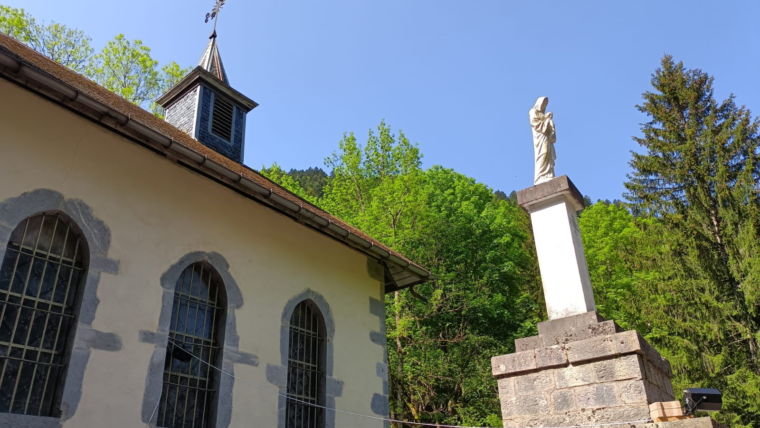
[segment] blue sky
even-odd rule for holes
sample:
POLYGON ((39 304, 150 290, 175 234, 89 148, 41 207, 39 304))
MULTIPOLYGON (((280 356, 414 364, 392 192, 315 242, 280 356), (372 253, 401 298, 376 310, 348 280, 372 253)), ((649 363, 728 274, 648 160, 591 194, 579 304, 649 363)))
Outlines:
MULTIPOLYGON (((277 161, 284 169, 323 165, 323 159, 335 150, 342 133, 352 130, 361 138, 382 119, 420 145, 426 167, 439 164, 471 176, 488 185, 507 192, 532 185, 533 154, 527 113, 537 96, 549 96, 557 128, 557 174, 568 174, 582 192, 595 199, 621 198, 633 141, 644 118, 635 108, 662 56, 668 52, 691 68, 700 68, 716 77, 716 93, 720 98, 734 92, 738 103, 760 113, 760 1, 577 1, 439 0, 228 0, 219 21, 219 46, 232 85, 261 104, 248 115, 246 163, 256 169, 277 161)), ((48 1, 34 0, 0 0, 2 4, 23 8, 42 21, 54 20, 86 31, 98 49, 117 33, 142 40, 161 63, 174 60, 185 66, 195 65, 204 48, 211 26, 202 22, 213 0, 48 1)))

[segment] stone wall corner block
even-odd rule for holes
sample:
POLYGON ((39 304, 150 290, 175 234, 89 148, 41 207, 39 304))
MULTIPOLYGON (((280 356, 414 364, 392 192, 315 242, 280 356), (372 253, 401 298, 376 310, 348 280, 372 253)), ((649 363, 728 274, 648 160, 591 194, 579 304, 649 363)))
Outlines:
POLYGON ((506 376, 524 372, 532 371, 537 368, 535 350, 528 350, 530 351, 525 351, 493 357, 491 362, 492 364, 492 374, 496 377, 506 376))

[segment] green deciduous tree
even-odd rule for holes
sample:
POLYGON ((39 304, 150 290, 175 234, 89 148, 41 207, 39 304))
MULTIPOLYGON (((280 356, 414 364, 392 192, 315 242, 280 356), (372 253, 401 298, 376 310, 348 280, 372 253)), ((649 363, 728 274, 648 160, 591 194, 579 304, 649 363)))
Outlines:
POLYGON ((423 301, 407 291, 388 304, 388 338, 397 346, 390 346, 392 412, 396 417, 430 422, 496 426, 500 425, 500 412, 489 364, 490 357, 510 352, 515 338, 531 334, 539 317, 538 302, 533 297, 539 287, 536 275, 535 261, 529 237, 527 216, 513 203, 496 197, 492 190, 470 178, 440 166, 425 171, 423 178, 423 199, 425 212, 413 244, 406 251, 432 270, 436 278, 416 288, 423 301))
POLYGON ((91 45, 91 38, 81 31, 55 22, 42 24, 24 10, 0 5, 0 30, 65 66, 85 75, 113 92, 145 108, 152 108, 154 112, 161 114, 153 102, 157 97, 170 88, 189 72, 189 69, 180 67, 177 63, 171 62, 159 69, 158 62, 150 56, 150 49, 139 40, 130 40, 120 34, 110 41, 96 55, 91 45))
POLYGON ((642 273, 641 266, 632 263, 631 255, 638 253, 637 245, 641 244, 641 232, 633 217, 623 205, 603 202, 598 202, 585 208, 579 219, 579 225, 582 232, 585 253, 588 264, 591 281, 593 286, 597 310, 606 318, 615 320, 624 325, 628 320, 628 303, 634 290, 635 280, 634 276, 642 273))
POLYGON ((180 67, 176 62, 171 62, 159 69, 157 60, 153 59, 150 54, 151 50, 139 40, 129 40, 123 34, 119 34, 109 41, 98 53, 91 57, 86 70, 86 75, 104 87, 128 100, 145 108, 151 108, 155 114, 160 116, 164 113, 153 101, 177 83, 188 73, 189 69, 180 67))
POLYGON ((286 172, 276 163, 275 163, 269 167, 263 167, 259 172, 266 177, 275 182, 289 191, 302 198, 313 203, 315 198, 314 198, 305 191, 298 181, 286 172))
POLYGON ((33 38, 33 32, 31 28, 35 19, 23 9, 12 8, 8 6, 0 5, 0 31, 20 41, 27 43, 33 38))
POLYGON ((319 201, 325 209, 361 228, 374 237, 392 246, 403 247, 422 214, 421 185, 422 171, 420 166, 421 158, 418 148, 409 141, 402 132, 394 136, 387 125, 381 122, 376 132, 370 131, 365 145, 360 145, 353 134, 346 135, 339 143, 339 151, 325 160, 326 166, 332 170, 332 178, 325 188, 323 198, 319 201))
POLYGON ((94 55, 87 69, 88 75, 102 86, 136 104, 143 104, 153 100, 160 94, 161 84, 157 61, 150 56, 150 48, 146 46, 139 40, 129 40, 122 34, 118 34, 115 38, 108 42, 100 52, 94 55))
POLYGON ((184 68, 175 62, 173 61, 168 64, 164 65, 161 69, 160 92, 162 93, 170 89, 175 85, 190 72, 190 68, 184 68))
MULTIPOLYGON (((412 289, 396 292, 386 297, 388 346, 390 371, 391 414, 394 418, 430 422, 496 426, 501 425, 497 391, 490 373, 490 356, 511 352, 514 339, 531 333, 539 319, 539 304, 535 297, 540 290, 527 217, 512 200, 507 200, 473 179, 441 167, 422 170, 420 150, 401 133, 394 134, 384 122, 370 132, 365 143, 360 143, 353 134, 347 134, 340 142, 338 151, 325 161, 331 171, 318 204, 431 269, 436 279, 412 289)), ((277 173, 268 175, 276 180, 277 173)))
POLYGON ((9 35, 27 44, 34 49, 54 60, 80 73, 84 72, 87 64, 93 52, 90 44, 91 39, 80 30, 71 28, 59 23, 53 22, 46 24, 41 24, 33 17, 24 10, 0 5, 0 31, 9 35))

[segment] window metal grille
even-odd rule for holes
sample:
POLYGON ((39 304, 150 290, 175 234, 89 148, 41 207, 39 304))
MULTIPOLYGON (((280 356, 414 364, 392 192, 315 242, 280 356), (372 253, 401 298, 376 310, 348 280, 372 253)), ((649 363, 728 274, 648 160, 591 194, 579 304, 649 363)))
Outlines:
POLYGON ((213 426, 213 421, 217 395, 218 378, 212 365, 217 365, 220 360, 220 345, 223 335, 223 319, 225 315, 224 309, 226 305, 222 280, 216 271, 206 263, 200 262, 191 265, 184 270, 178 280, 174 296, 163 379, 163 387, 158 414, 158 425, 162 427, 177 428, 201 428, 213 426))
POLYGON ((324 409, 316 406, 324 406, 325 374, 325 329, 323 317, 313 302, 307 300, 297 305, 291 317, 289 333, 289 353, 287 390, 288 396, 296 400, 288 400, 286 411, 286 428, 324 428, 324 409))
POLYGON ((233 118, 233 104, 222 97, 217 95, 214 98, 211 129, 214 134, 228 141, 231 141, 233 118))
POLYGON ((60 397, 68 361, 68 346, 76 320, 75 308, 82 282, 86 275, 86 245, 77 228, 57 214, 39 214, 26 219, 12 232, 0 270, 0 412, 45 416, 59 416, 60 397))

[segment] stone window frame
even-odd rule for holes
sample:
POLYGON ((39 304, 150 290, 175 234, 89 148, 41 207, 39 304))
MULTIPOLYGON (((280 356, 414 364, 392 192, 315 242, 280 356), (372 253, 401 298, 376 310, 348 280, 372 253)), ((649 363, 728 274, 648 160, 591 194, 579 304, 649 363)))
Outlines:
POLYGON ((334 318, 325 297, 310 289, 306 290, 288 300, 284 307, 281 317, 280 340, 280 365, 267 364, 267 380, 272 384, 278 387, 277 428, 286 428, 287 388, 287 379, 289 348, 290 324, 292 315, 297 305, 306 300, 311 300, 320 311, 324 321, 326 337, 325 342, 325 421, 324 428, 335 428, 335 412, 328 409, 335 409, 335 398, 341 396, 344 382, 333 377, 334 361, 334 351, 333 347, 335 328, 334 318))
POLYGON ((80 293, 76 327, 70 345, 69 357, 60 402, 60 417, 37 416, 8 413, 0 413, 0 426, 20 426, 32 428, 47 428, 62 427, 64 422, 75 414, 81 399, 84 374, 92 349, 116 352, 122 348, 121 338, 116 334, 94 330, 92 326, 98 304, 97 289, 102 273, 117 274, 119 270, 119 262, 107 257, 111 238, 110 231, 104 222, 93 215, 93 210, 81 200, 65 198, 60 192, 49 189, 37 189, 0 201, 0 259, 4 258, 8 241, 13 230, 26 218, 43 213, 60 213, 78 227, 89 251, 89 266, 80 293))
MULTIPOLYGON (((204 338, 211 342, 210 349, 216 349, 216 354, 214 358, 208 362, 199 358, 202 362, 198 363, 209 376, 206 381, 214 388, 218 391, 210 395, 208 400, 204 400, 205 406, 207 406, 208 413, 204 412, 205 415, 202 421, 194 419, 193 426, 198 423, 202 426, 207 426, 211 427, 215 425, 209 422, 215 420, 215 417, 220 396, 218 392, 219 390, 220 377, 224 375, 212 367, 218 367, 223 360, 224 351, 223 346, 225 333, 224 328, 226 320, 227 299, 223 280, 216 270, 216 269, 204 262, 195 262, 186 267, 180 275, 179 281, 185 275, 188 270, 193 269, 192 276, 195 271, 195 267, 199 266, 201 270, 199 281, 204 282, 203 287, 214 287, 211 283, 213 277, 217 277, 216 279, 221 283, 216 287, 219 306, 213 305, 211 309, 215 312, 211 321, 212 325, 209 331, 209 336, 204 338), (202 278, 203 274, 203 269, 208 269, 212 271, 208 277, 208 284, 202 278)), ((196 332, 192 333, 185 331, 175 331, 175 340, 177 335, 189 337, 199 337, 196 332)), ((191 360, 202 354, 190 352, 186 350, 185 346, 179 346, 191 360)), ((175 309, 174 305, 182 305, 180 299, 176 299, 177 293, 175 292, 175 298, 172 304, 172 314, 175 309)), ((187 374, 175 370, 173 374, 181 376, 187 374)), ((158 414, 160 415, 162 407, 159 401, 158 414)), ((169 359, 167 354, 167 360, 165 363, 164 375, 166 375, 166 365, 169 359)), ((209 304, 209 300, 205 300, 202 304, 209 304)), ((170 349, 170 343, 167 343, 167 349, 170 349)), ((181 414, 187 414, 184 410, 181 414)), ((194 340, 193 344, 198 344, 194 340)), ((172 346, 176 346, 176 341, 172 346)), ((173 368, 170 364, 169 369, 173 368)))
MULTIPOLYGON (((36 405, 38 410, 27 413, 11 412, 16 400, 11 400, 8 413, 12 413, 30 416, 57 417, 60 410, 60 397, 71 351, 77 321, 83 284, 88 270, 89 248, 81 230, 66 214, 55 211, 35 214, 22 220, 11 233, 11 238, 18 233, 16 240, 9 239, 6 244, 0 272, 8 268, 8 295, 6 308, 17 305, 9 301, 18 272, 25 277, 20 300, 16 309, 14 328, 8 341, 10 349, 55 354, 59 344, 62 345, 62 354, 57 364, 55 355, 47 362, 40 361, 38 356, 35 361, 23 358, 16 374, 12 397, 22 399, 17 394, 22 385, 30 389, 25 402, 27 407, 34 402, 35 379, 43 378, 43 394, 36 405), (54 275, 49 299, 39 294, 44 287, 42 278, 49 278, 54 275), (28 329, 25 342, 14 344, 16 335, 23 325, 28 329), (34 326, 38 315, 46 315, 41 334, 35 334, 34 326), (45 257, 42 277, 35 273, 34 265, 40 261, 37 257, 45 257), (52 309, 56 302, 55 296, 59 290, 63 291, 60 313, 52 309), (29 256, 29 271, 24 275, 24 268, 18 268, 23 256, 29 256), (29 285, 38 281, 38 296, 29 293, 29 285), (24 309, 32 309, 31 319, 22 322, 24 309), (30 307, 21 303, 31 298, 36 300, 35 307, 30 307), (50 325, 51 317, 60 317, 57 328, 50 325), (34 367, 32 373, 24 373, 21 366, 34 367), (50 240, 45 239, 49 247, 41 239, 45 232, 50 233, 50 240), (54 242, 61 238, 59 251, 54 250, 54 242), (30 344, 32 336, 40 338, 37 345, 30 344), (12 255, 9 261, 4 258, 13 246, 12 255), (46 346, 44 339, 54 337, 53 342, 46 346), (71 251, 69 262, 64 261, 67 251, 71 251), (46 403, 46 394, 50 394, 51 400, 46 403), (61 285, 60 278, 69 278, 61 285), (71 273, 65 273, 67 267, 71 273)), ((6 370, 12 359, 7 359, 0 375, 9 374, 6 370)), ((4 315, 12 316, 4 309, 4 315)), ((7 380, 0 377, 0 382, 7 380)))
POLYGON ((234 382, 234 364, 258 365, 258 356, 239 351, 239 337, 236 326, 235 311, 243 305, 243 298, 237 283, 229 271, 229 264, 220 253, 197 251, 184 255, 161 276, 159 284, 163 290, 161 307, 156 331, 139 331, 140 342, 153 344, 154 348, 148 369, 141 414, 141 421, 150 427, 157 427, 156 422, 158 415, 157 405, 162 394, 164 368, 175 288, 181 273, 189 266, 198 262, 205 262, 216 270, 223 282, 227 300, 221 360, 221 368, 225 373, 218 373, 218 397, 225 397, 216 402, 216 419, 213 426, 217 428, 226 428, 230 426, 232 415, 232 402, 234 382))
POLYGON ((306 416, 306 426, 323 428, 326 415, 326 411, 319 406, 324 406, 325 394, 325 370, 326 331, 324 323, 324 317, 319 309, 311 299, 301 301, 295 308, 290 320, 289 344, 304 351, 301 355, 298 351, 295 356, 289 353, 288 379, 287 383, 288 387, 287 395, 297 399, 311 402, 313 406, 299 402, 290 402, 286 410, 286 422, 290 410, 307 413, 301 417, 301 422, 296 424, 300 426, 304 421, 303 416, 306 416), (312 380, 312 373, 315 381, 314 391, 310 391, 307 386, 306 379, 312 380), (300 379, 291 379, 291 374, 295 374, 300 379), (300 373, 299 377, 296 373, 300 373))

